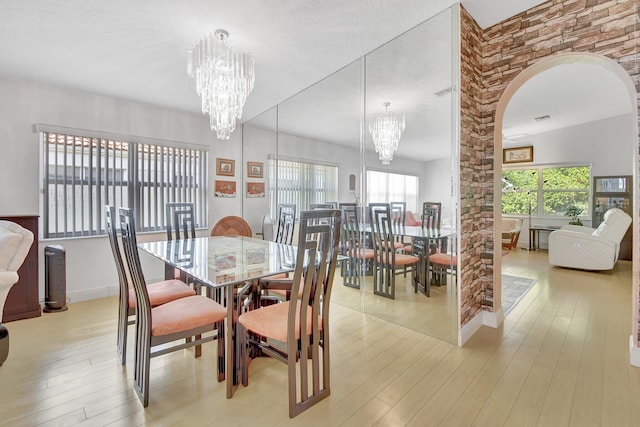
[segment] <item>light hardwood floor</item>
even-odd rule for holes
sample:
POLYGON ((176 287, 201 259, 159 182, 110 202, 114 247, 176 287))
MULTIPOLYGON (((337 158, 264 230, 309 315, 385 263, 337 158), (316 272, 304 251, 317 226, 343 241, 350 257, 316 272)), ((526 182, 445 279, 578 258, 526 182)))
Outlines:
POLYGON ((551 268, 546 264, 546 253, 518 250, 504 258, 504 273, 535 278, 539 281, 510 314, 499 329, 482 328, 462 349, 389 322, 364 315, 339 304, 332 305, 332 396, 294 419, 288 419, 285 365, 264 357, 251 364, 250 386, 239 388, 231 400, 225 398, 224 384, 215 381, 215 343, 203 347, 203 357, 196 360, 189 349, 155 358, 152 362, 150 407, 144 410, 132 390, 131 351, 126 368, 118 364, 115 347, 116 298, 70 304, 69 311, 7 324, 13 341, 8 361, 0 369, 0 425, 15 426, 55 425, 176 426, 218 425, 223 426, 426 426, 431 425, 454 426, 640 426, 640 369, 629 365, 628 342, 631 324, 631 263, 621 261, 613 272, 592 273, 551 268))

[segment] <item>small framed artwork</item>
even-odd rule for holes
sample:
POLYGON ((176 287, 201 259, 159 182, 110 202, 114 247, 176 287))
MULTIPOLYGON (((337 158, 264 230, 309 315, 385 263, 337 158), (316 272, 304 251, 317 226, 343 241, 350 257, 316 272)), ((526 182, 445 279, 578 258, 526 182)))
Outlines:
POLYGON ((247 162, 247 177, 250 178, 263 178, 263 163, 261 162, 247 162))
POLYGON ((231 198, 236 197, 236 181, 231 181, 215 180, 215 197, 224 197, 231 198))
POLYGON ((248 198, 252 198, 265 197, 265 183, 263 182, 247 182, 247 196, 248 198))
POLYGON ((235 160, 230 159, 216 158, 216 174, 223 176, 235 176, 235 160))
POLYGON ((503 163, 510 163, 533 162, 533 146, 527 146, 525 147, 509 148, 503 149, 503 163))

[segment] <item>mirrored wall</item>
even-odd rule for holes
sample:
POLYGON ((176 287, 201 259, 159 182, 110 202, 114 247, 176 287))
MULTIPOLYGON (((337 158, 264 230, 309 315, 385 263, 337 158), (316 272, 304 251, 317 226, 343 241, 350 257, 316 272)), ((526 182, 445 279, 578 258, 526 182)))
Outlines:
POLYGON ((457 54, 452 40, 457 40, 457 9, 446 11, 407 32, 243 125, 243 156, 249 172, 253 162, 264 164, 264 174, 261 178, 245 176, 243 214, 252 224, 259 224, 265 214, 275 218, 277 203, 297 203, 299 211, 320 203, 355 204, 359 207, 363 245, 368 246, 371 238, 367 212, 369 203, 404 201, 406 205, 403 215, 408 224, 421 229, 424 202, 440 203, 440 232, 417 241, 411 232, 395 237, 409 249, 398 248, 397 254, 411 255, 416 242, 421 243, 424 250, 447 255, 448 263, 425 274, 426 264, 420 263, 418 269, 422 274, 420 291, 416 292, 412 269, 398 266, 395 273, 393 295, 374 293, 374 268, 368 263, 357 271, 359 287, 353 287, 353 273, 344 268, 337 271, 333 289, 332 302, 406 327, 448 342, 457 342, 457 291, 456 268, 452 265, 457 249, 457 190, 457 142, 457 54), (404 117, 405 125, 397 149, 388 165, 383 164, 375 150, 369 127, 373 120, 387 109, 404 117))

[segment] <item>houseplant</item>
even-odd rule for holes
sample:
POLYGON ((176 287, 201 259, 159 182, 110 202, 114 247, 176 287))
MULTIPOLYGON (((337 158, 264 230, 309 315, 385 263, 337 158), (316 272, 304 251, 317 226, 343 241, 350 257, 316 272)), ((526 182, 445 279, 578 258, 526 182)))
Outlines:
POLYGON ((569 216, 570 218, 569 224, 571 225, 575 225, 582 226, 583 224, 581 220, 578 217, 583 211, 584 210, 574 205, 570 205, 565 212, 564 216, 569 216))

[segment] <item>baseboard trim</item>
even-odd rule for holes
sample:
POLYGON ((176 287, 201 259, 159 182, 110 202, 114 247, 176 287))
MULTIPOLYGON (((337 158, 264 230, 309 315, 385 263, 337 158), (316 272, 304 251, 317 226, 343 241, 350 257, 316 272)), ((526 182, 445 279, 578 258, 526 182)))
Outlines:
POLYGON ((67 292, 67 297, 68 303, 86 301, 96 299, 103 298, 111 296, 118 295, 119 291, 118 286, 111 286, 68 293, 67 292))
POLYGON ((458 336, 458 341, 460 346, 463 346, 483 325, 483 319, 484 315, 482 311, 480 311, 468 322, 460 328, 458 336))
POLYGON ((633 336, 629 336, 630 358, 630 364, 633 366, 640 367, 640 348, 635 345, 635 341, 633 336))
POLYGON ((495 312, 483 311, 483 324, 490 327, 495 328, 499 327, 504 321, 504 312, 502 306, 495 312))

